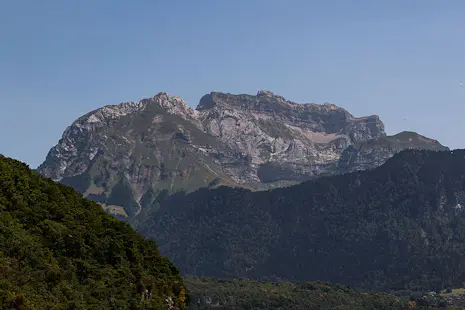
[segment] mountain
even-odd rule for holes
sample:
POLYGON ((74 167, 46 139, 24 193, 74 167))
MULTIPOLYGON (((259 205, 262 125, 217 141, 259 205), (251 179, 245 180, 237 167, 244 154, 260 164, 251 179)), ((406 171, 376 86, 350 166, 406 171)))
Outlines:
POLYGON ((240 188, 201 189, 189 194, 175 194, 160 202, 158 208, 144 214, 135 226, 142 234, 156 239, 162 252, 175 262, 183 274, 229 278, 242 277, 278 281, 304 281, 319 280, 345 284, 364 289, 385 289, 435 290, 451 287, 464 287, 465 279, 465 150, 443 151, 403 150, 378 168, 308 181, 291 187, 255 192, 240 188))
POLYGON ((95 203, 85 199, 71 188, 44 178, 31 170, 23 163, 0 156, 0 309, 173 309, 187 309, 186 298, 186 290, 175 266, 165 257, 160 254, 154 242, 145 239, 127 225, 107 214, 95 203))
POLYGON ((75 188, 86 197, 102 204, 106 210, 121 217, 134 216, 143 209, 151 207, 158 196, 164 192, 192 191, 202 187, 235 186, 256 190, 287 186, 320 176, 337 174, 351 170, 376 167, 398 151, 411 147, 419 147, 427 149, 447 149, 435 141, 411 133, 388 137, 384 131, 384 125, 376 115, 356 118, 344 109, 331 104, 298 104, 287 100, 268 91, 259 91, 256 96, 246 95, 236 95, 214 92, 202 97, 196 109, 192 109, 180 98, 161 93, 152 98, 100 108, 81 117, 66 129, 57 145, 50 150, 44 163, 38 167, 38 173, 75 188))
POLYGON ((448 149, 435 140, 422 136, 414 132, 404 131, 392 136, 386 136, 380 137, 363 142, 359 142, 351 145, 343 151, 338 163, 338 169, 340 174, 354 171, 372 169, 377 167, 384 163, 388 159, 403 150, 409 149, 432 150, 443 151, 448 149))

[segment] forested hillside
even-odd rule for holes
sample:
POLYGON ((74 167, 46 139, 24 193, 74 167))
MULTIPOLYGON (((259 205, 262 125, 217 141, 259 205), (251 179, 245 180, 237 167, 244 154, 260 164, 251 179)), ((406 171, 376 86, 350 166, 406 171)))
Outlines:
POLYGON ((231 309, 240 310, 267 310, 271 309, 288 310, 333 309, 381 309, 385 310, 396 309, 452 309, 440 295, 417 292, 405 293, 400 292, 395 295, 381 292, 363 292, 352 289, 347 286, 316 281, 297 284, 286 282, 277 283, 256 281, 245 279, 233 279, 229 280, 213 278, 186 277, 185 282, 190 292, 192 301, 189 307, 190 310, 206 310, 210 309, 223 310, 231 309))
POLYGON ((55 183, 51 180, 43 178, 20 162, 0 156, 0 309, 142 309, 187 309, 186 300, 186 291, 177 269, 169 260, 160 254, 154 242, 145 239, 126 224, 122 223, 104 212, 99 205, 83 198, 70 187, 55 183))
POLYGON ((188 195, 180 194, 170 197, 154 209, 150 217, 146 212, 137 225, 139 232, 156 239, 162 252, 172 259, 184 274, 221 277, 249 277, 258 279, 304 281, 319 280, 347 284, 366 289, 387 289, 436 290, 448 287, 463 287, 465 278, 465 151, 444 152, 410 150, 399 153, 377 169, 338 176, 326 177, 291 187, 264 192, 252 192, 243 189, 222 187, 214 190, 203 189, 188 195))

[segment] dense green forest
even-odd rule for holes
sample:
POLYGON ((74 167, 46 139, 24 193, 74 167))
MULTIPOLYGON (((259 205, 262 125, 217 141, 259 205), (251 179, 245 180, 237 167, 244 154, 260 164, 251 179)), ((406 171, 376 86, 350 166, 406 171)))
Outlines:
POLYGON ((395 295, 381 292, 363 292, 355 290, 343 285, 333 284, 317 281, 295 284, 287 282, 262 282, 245 279, 225 279, 193 277, 186 277, 185 283, 189 290, 191 298, 190 310, 206 310, 210 309, 223 310, 231 309, 240 310, 266 310, 270 309, 283 310, 335 309, 382 309, 386 310, 393 309, 451 309, 440 295, 436 294, 416 292, 400 292, 395 295))
POLYGON ((179 309, 187 309, 186 290, 176 267, 165 257, 160 254, 154 242, 145 239, 126 224, 119 221, 102 211, 99 205, 83 198, 71 188, 41 177, 21 162, 0 156, 0 309, 179 309))
POLYGON ((172 259, 184 274, 230 278, 243 277, 275 281, 306 281, 319 280, 345 284, 369 290, 437 290, 449 287, 464 287, 465 277, 465 151, 457 150, 452 152, 408 150, 397 154, 382 166, 373 170, 322 178, 291 187, 264 192, 252 192, 244 189, 221 187, 214 190, 202 189, 193 193, 173 195, 144 213, 144 218, 139 218, 136 227, 144 235, 155 238, 162 252, 172 259))

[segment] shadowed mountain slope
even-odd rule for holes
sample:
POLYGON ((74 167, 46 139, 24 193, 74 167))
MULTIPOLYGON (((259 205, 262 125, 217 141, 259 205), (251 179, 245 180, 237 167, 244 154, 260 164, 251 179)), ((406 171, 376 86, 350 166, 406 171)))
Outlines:
POLYGON ((213 190, 203 189, 187 195, 179 194, 168 198, 151 214, 145 214, 135 225, 140 232, 158 241, 162 252, 174 261, 183 273, 204 276, 229 277, 248 277, 269 280, 288 280, 299 281, 320 280, 347 284, 366 289, 407 289, 434 290, 450 286, 459 288, 465 284, 465 151, 428 151, 408 150, 398 153, 377 169, 321 178, 290 187, 261 192, 252 192, 244 189, 223 187, 213 190))

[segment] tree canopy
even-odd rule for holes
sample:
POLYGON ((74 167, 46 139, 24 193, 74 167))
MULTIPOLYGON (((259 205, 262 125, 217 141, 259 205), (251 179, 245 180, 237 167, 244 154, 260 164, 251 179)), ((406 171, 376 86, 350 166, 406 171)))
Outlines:
POLYGON ((186 300, 186 291, 178 270, 168 259, 160 254, 154 241, 146 240, 126 224, 121 222, 104 212, 99 205, 83 198, 70 187, 55 183, 38 175, 21 162, 0 156, 0 309, 169 309, 187 309, 186 300))

